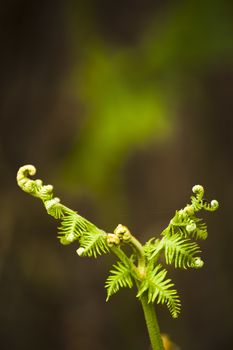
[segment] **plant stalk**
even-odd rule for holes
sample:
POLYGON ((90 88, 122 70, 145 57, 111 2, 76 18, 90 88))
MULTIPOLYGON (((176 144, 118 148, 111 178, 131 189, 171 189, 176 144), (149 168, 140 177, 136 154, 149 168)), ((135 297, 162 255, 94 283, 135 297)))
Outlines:
POLYGON ((152 347, 153 350, 164 350, 164 346, 163 345, 160 331, 153 303, 148 303, 148 299, 146 295, 144 293, 140 298, 140 299, 144 313, 146 323, 151 343, 152 347))

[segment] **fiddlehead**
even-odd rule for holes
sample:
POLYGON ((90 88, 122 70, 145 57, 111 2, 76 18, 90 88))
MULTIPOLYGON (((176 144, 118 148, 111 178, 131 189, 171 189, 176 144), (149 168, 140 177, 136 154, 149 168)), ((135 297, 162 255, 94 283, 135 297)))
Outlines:
POLYGON ((195 196, 191 196, 191 204, 187 204, 184 208, 176 212, 169 225, 162 233, 163 238, 155 240, 153 238, 149 241, 147 243, 144 248, 148 259, 157 259, 164 250, 166 262, 169 264, 174 262, 176 267, 181 267, 185 268, 190 267, 198 268, 204 264, 201 259, 195 255, 201 251, 197 243, 193 243, 191 239, 207 239, 207 226, 202 220, 196 216, 196 213, 202 209, 209 211, 213 211, 217 209, 219 205, 217 201, 213 200, 209 203, 203 199, 204 193, 204 187, 197 185, 192 189, 195 196))
POLYGON ((218 209, 219 205, 217 200, 213 200, 209 203, 203 198, 204 194, 204 190, 203 186, 200 185, 196 185, 192 188, 192 192, 196 195, 191 197, 192 207, 195 212, 196 212, 202 209, 209 211, 214 211, 218 209))
POLYGON ((36 173, 36 168, 32 165, 26 165, 21 167, 18 171, 17 176, 17 182, 20 188, 27 193, 38 198, 42 200, 49 215, 50 215, 56 218, 59 218, 63 216, 67 210, 64 206, 60 204, 60 199, 57 197, 53 198, 53 185, 43 185, 43 181, 39 179, 33 180, 27 177, 30 176, 34 176, 36 173))
POLYGON ((31 180, 28 176, 28 175, 32 176, 36 174, 36 168, 32 165, 26 165, 22 167, 18 170, 17 177, 17 181, 22 190, 34 196, 39 198, 44 201, 48 201, 52 199, 53 197, 53 186, 51 185, 43 185, 43 181, 39 179, 35 180, 31 180))
MULTIPOLYGON (((25 165, 18 170, 17 179, 18 184, 22 190, 42 200, 47 211, 47 213, 57 219, 61 219, 61 224, 58 229, 58 237, 63 245, 69 244, 79 239, 81 244, 82 244, 86 247, 88 243, 88 250, 86 255, 94 255, 104 253, 108 251, 108 247, 105 241, 106 233, 98 228, 93 224, 81 216, 75 211, 74 211, 60 203, 60 199, 57 197, 53 197, 53 185, 43 185, 43 181, 39 179, 33 180, 27 177, 32 176, 36 174, 36 168, 32 165, 25 165), (90 241, 90 235, 93 236, 92 245, 90 241), (102 243, 100 244, 100 237, 102 243)), ((80 248, 85 256, 84 248, 80 248)), ((80 253, 79 249, 77 253, 80 253)))

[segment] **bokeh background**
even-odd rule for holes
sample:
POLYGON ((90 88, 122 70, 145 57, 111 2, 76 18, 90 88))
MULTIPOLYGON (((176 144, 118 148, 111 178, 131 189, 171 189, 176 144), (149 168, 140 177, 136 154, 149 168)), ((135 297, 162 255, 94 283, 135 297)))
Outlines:
POLYGON ((21 349, 68 350, 150 349, 140 305, 134 297, 136 290, 123 290, 106 305, 103 285, 114 258, 106 255, 98 259, 80 258, 75 254, 76 246, 62 247, 56 238, 57 223, 46 214, 40 202, 22 192, 16 185, 15 177, 19 166, 30 163, 37 167, 39 178, 54 185, 56 195, 62 198, 63 203, 77 210, 100 227, 110 232, 120 223, 127 225, 143 242, 161 232, 177 209, 187 204, 193 184, 205 185, 207 199, 217 198, 221 205, 220 211, 205 216, 209 229, 209 239, 201 243, 205 264, 203 269, 196 271, 169 270, 182 299, 182 313, 178 320, 172 320, 166 307, 157 306, 160 328, 183 350, 231 349, 232 345, 232 246, 233 223, 232 219, 233 195, 233 2, 221 0, 158 1, 152 0, 121 0, 116 2, 103 0, 43 0, 39 1, 19 0, 2 0, 0 7, 0 187, 1 200, 0 221, 0 345, 1 350, 21 349))

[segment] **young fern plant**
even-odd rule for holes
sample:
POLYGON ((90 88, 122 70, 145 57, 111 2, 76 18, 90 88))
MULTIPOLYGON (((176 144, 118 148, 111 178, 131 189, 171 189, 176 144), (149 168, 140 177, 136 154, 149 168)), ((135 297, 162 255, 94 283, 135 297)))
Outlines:
POLYGON ((153 350, 163 350, 164 348, 155 312, 154 303, 166 304, 172 317, 177 319, 181 310, 181 302, 177 291, 171 279, 167 277, 168 271, 163 265, 163 260, 168 265, 172 264, 177 268, 187 269, 192 268, 197 269, 203 267, 203 261, 199 255, 201 251, 197 241, 207 239, 207 226, 197 214, 200 210, 215 211, 218 207, 218 201, 212 200, 209 204, 204 198, 204 188, 199 185, 194 186, 192 190, 191 203, 186 205, 183 209, 176 211, 168 226, 163 230, 160 237, 153 237, 143 245, 134 237, 126 226, 118 225, 113 233, 107 233, 74 211, 62 204, 59 198, 53 196, 53 186, 43 184, 42 180, 33 180, 28 177, 36 174, 36 168, 32 165, 25 165, 20 168, 17 174, 17 181, 22 190, 42 200, 48 214, 59 220, 58 235, 61 244, 66 245, 76 242, 80 245, 76 251, 79 256, 87 256, 96 258, 100 255, 112 252, 117 256, 118 260, 113 266, 107 279, 105 285, 107 292, 107 300, 121 289, 126 287, 131 288, 135 285, 137 289, 137 297, 141 302, 150 339, 153 350), (131 247, 132 253, 125 253, 127 244, 131 247))

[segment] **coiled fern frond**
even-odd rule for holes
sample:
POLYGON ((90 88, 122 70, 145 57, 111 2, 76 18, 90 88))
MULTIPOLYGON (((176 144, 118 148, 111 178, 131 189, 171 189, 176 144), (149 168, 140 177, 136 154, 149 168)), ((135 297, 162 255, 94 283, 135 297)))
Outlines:
POLYGON ((107 234, 92 223, 74 211, 60 203, 60 199, 57 197, 53 198, 53 186, 49 185, 44 185, 41 179, 33 180, 29 179, 27 175, 35 175, 36 171, 35 167, 31 165, 25 165, 19 169, 17 176, 17 180, 20 187, 26 192, 42 200, 49 215, 53 216, 56 219, 60 219, 60 225, 58 228, 58 237, 61 244, 66 245, 78 240, 82 246, 76 252, 81 256, 97 256, 97 254, 107 253, 109 250, 106 240, 107 234))

